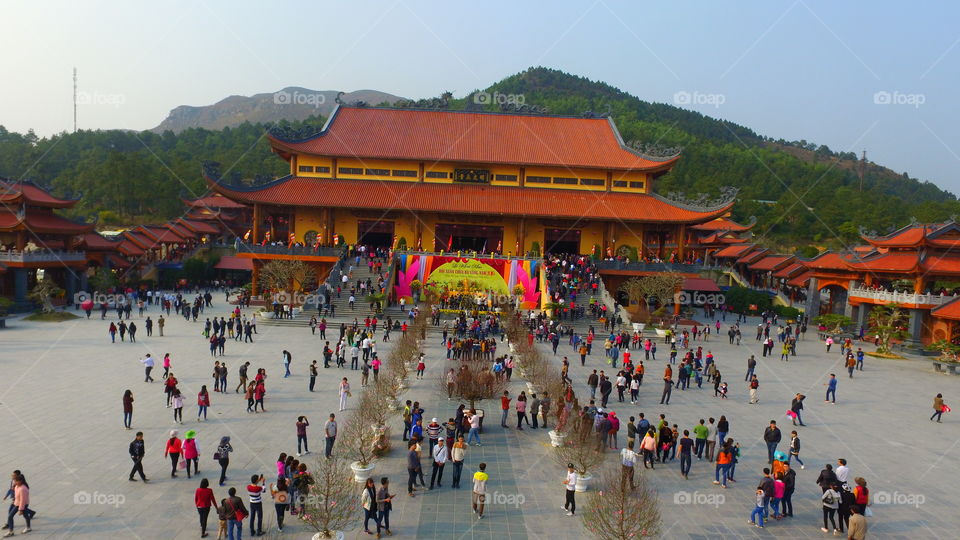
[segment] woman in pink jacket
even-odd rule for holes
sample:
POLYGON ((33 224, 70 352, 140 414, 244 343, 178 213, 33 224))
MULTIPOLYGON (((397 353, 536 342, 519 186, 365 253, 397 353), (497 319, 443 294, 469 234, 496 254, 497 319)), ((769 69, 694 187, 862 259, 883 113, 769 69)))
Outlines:
POLYGON ((191 476, 191 463, 193 466, 194 475, 199 472, 198 461, 200 451, 198 442, 196 439, 196 431, 190 430, 185 433, 185 436, 182 445, 182 456, 186 463, 186 472, 189 479, 191 476))
POLYGON ((31 520, 34 513, 29 507, 29 489, 22 475, 17 475, 14 481, 14 485, 12 489, 14 494, 13 507, 8 514, 7 523, 5 528, 9 531, 3 536, 13 536, 14 521, 14 517, 17 513, 25 518, 26 526, 22 532, 25 533, 31 532, 31 520))

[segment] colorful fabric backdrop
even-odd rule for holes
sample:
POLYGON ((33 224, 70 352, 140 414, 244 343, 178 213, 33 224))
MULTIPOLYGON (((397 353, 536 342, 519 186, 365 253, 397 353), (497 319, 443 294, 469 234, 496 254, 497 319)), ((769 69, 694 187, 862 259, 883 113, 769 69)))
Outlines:
POLYGON ((527 309, 540 307, 540 262, 531 260, 482 259, 463 257, 431 255, 400 255, 398 259, 398 267, 395 289, 397 297, 412 297, 410 283, 416 279, 428 286, 432 284, 452 290, 470 290, 491 291, 496 294, 511 295, 515 286, 519 284, 525 289, 521 307, 527 309))

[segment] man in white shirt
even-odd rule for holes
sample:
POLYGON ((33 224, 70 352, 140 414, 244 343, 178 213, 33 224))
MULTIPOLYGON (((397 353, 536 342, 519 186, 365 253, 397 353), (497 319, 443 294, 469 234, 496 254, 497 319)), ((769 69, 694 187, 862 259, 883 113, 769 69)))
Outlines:
POLYGON ((846 460, 841 458, 837 460, 837 467, 835 468, 835 472, 837 479, 842 486, 846 486, 848 481, 849 475, 849 466, 848 468, 846 460))
POLYGON ((371 343, 371 339, 369 337, 365 337, 362 342, 361 346, 363 353, 363 359, 366 363, 369 359, 369 356, 371 343))
POLYGON ((154 380, 151 376, 151 372, 155 365, 155 362, 150 353, 147 353, 145 358, 139 361, 145 365, 145 382, 153 382, 154 380))
POLYGON ((442 475, 445 464, 448 458, 448 449, 445 445, 445 438, 439 438, 436 443, 433 449, 433 464, 431 476, 431 483, 429 489, 433 490, 435 482, 437 487, 442 487, 442 475))
POLYGON ((578 476, 574 469, 573 463, 568 463, 566 478, 563 482, 565 486, 565 503, 562 508, 566 511, 566 516, 574 516, 576 507, 575 498, 575 492, 578 476))

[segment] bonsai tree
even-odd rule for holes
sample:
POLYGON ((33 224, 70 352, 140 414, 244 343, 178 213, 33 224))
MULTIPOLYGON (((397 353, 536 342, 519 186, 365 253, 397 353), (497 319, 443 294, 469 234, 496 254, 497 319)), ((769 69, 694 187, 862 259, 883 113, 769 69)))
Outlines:
POLYGON ((814 318, 814 322, 827 328, 827 331, 833 333, 838 333, 842 332, 844 327, 847 327, 853 324, 853 320, 849 317, 839 314, 823 314, 814 318))
POLYGON ((297 260, 274 260, 263 266, 260 273, 261 279, 270 289, 297 291, 307 287, 313 288, 317 282, 316 275, 313 267, 305 262, 297 260))
POLYGON ((301 518, 322 538, 335 538, 337 531, 349 530, 360 523, 360 507, 357 503, 358 491, 352 476, 343 459, 334 454, 329 458, 318 458, 313 469, 314 483, 306 500, 301 518))
POLYGON ((386 297, 386 293, 372 293, 365 296, 365 300, 370 306, 372 310, 378 313, 382 311, 382 305, 386 297))
POLYGON ((51 313, 55 311, 55 307, 52 302, 52 297, 64 294, 64 290, 57 285, 51 278, 46 277, 38 283, 29 294, 28 297, 35 302, 41 304, 41 313, 51 313))
POLYGON ((518 283, 513 287, 512 293, 516 296, 522 297, 524 295, 525 291, 525 290, 522 284, 518 283))
POLYGON ((662 310, 668 304, 673 302, 676 293, 682 285, 684 276, 675 272, 666 272, 640 277, 635 277, 628 280, 620 286, 619 290, 625 293, 631 302, 641 303, 648 307, 654 301, 662 310))
POLYGON ((540 244, 538 241, 534 241, 531 245, 531 255, 535 257, 541 256, 540 255, 540 244))
POLYGON ((902 325, 907 313, 897 304, 891 303, 881 306, 876 306, 870 311, 869 318, 869 323, 871 331, 879 337, 879 343, 877 348, 877 352, 882 353, 886 353, 890 352, 890 343, 891 339, 903 340, 911 336, 902 325))
POLYGON ((648 484, 644 472, 635 476, 636 489, 632 489, 618 469, 608 467, 603 470, 597 490, 591 492, 580 514, 585 527, 593 537, 603 540, 630 540, 642 537, 653 537, 659 535, 662 521, 659 508, 659 501, 655 492, 648 484))
POLYGON ((940 352, 940 361, 957 362, 957 357, 960 352, 960 345, 951 342, 946 340, 939 340, 932 343, 925 348, 928 350, 940 352))
POLYGON ((119 284, 116 275, 110 269, 100 266, 88 279, 89 285, 93 290, 102 292, 117 286, 119 284))

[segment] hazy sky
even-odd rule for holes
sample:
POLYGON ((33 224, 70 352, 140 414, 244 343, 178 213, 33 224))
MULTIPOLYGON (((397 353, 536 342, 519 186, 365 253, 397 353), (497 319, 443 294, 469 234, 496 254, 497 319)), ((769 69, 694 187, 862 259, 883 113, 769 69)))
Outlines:
POLYGON ((47 135, 72 128, 72 67, 79 69, 80 127, 146 129, 156 126, 176 105, 209 105, 229 95, 269 92, 288 86, 338 90, 375 89, 413 98, 430 97, 449 89, 458 97, 531 66, 542 65, 607 82, 645 100, 677 104, 742 124, 770 137, 814 141, 845 152, 867 150, 869 159, 960 193, 960 25, 960 2, 757 1, 753 2, 477 1, 218 2, 205 0, 149 2, 45 2, 4 0, 0 8, 0 124, 10 129, 47 135))

